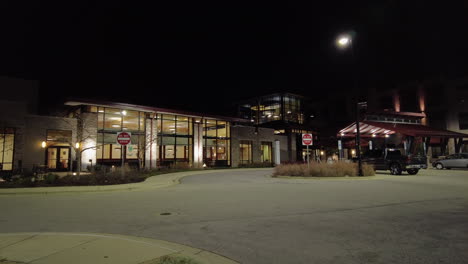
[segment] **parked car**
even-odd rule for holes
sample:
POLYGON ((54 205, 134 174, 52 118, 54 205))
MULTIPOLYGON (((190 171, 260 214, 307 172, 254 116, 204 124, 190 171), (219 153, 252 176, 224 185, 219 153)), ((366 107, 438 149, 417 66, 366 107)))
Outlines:
POLYGON ((383 150, 372 150, 364 154, 361 161, 373 166, 375 170, 390 170, 392 175, 401 175, 404 170, 410 175, 414 175, 418 173, 420 169, 427 169, 427 160, 425 156, 419 155, 403 155, 399 149, 387 149, 383 150))
POLYGON ((468 168, 468 153, 461 153, 459 154, 455 154, 449 155, 444 158, 436 160, 432 165, 437 169, 442 169, 447 168, 445 169, 458 168, 468 168))

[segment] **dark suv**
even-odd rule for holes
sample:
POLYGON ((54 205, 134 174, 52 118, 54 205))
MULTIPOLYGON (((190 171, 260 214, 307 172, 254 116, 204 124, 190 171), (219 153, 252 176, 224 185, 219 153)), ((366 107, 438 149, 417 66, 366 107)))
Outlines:
POLYGON ((427 169, 427 160, 425 156, 419 155, 403 155, 399 149, 387 149, 383 150, 371 150, 364 154, 362 158, 363 162, 373 166, 375 170, 390 170, 392 175, 401 175, 403 171, 409 172, 407 174, 413 175, 417 174, 420 169, 427 169))

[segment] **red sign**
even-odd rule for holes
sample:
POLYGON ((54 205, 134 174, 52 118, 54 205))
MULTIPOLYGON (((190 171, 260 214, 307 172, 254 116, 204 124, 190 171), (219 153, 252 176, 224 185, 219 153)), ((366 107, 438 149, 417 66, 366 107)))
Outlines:
POLYGON ((312 145, 313 143, 313 135, 311 134, 302 134, 302 141, 303 145, 312 145))
POLYGON ((121 145, 127 145, 131 143, 131 133, 127 132, 121 132, 117 134, 117 143, 121 145))

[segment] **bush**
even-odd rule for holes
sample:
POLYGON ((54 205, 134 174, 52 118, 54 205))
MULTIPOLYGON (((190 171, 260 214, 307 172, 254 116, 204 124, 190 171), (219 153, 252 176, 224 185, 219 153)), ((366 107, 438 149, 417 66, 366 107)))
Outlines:
POLYGON ((49 173, 44 177, 44 182, 48 184, 54 184, 59 178, 59 176, 55 174, 49 173))
POLYGON ((73 186, 94 185, 108 185, 119 184, 134 183, 143 181, 149 176, 134 170, 126 171, 125 175, 122 175, 120 170, 116 170, 116 171, 108 173, 102 172, 96 172, 91 174, 71 175, 65 176, 57 180, 57 185, 73 186))
POLYGON ((365 176, 375 176, 375 171, 373 167, 373 166, 367 164, 363 164, 362 167, 364 177, 365 176))
POLYGON ((266 168, 275 166, 270 162, 257 162, 255 163, 243 164, 239 164, 239 168, 266 168))
POLYGON ((40 187, 57 186, 81 186, 104 185, 110 185, 142 182, 148 177, 162 174, 185 171, 202 170, 194 168, 187 168, 187 166, 182 166, 175 168, 161 168, 149 170, 142 169, 140 170, 127 167, 124 168, 125 173, 123 176, 119 167, 114 168, 103 166, 96 166, 92 168, 94 171, 90 173, 83 173, 79 176, 77 175, 69 175, 61 177, 53 173, 43 174, 36 176, 32 174, 18 175, 18 177, 12 177, 10 181, 0 182, 0 188, 40 187))
MULTIPOLYGON (((323 163, 311 162, 310 167, 306 164, 282 164, 276 167, 274 171, 274 176, 288 176, 311 177, 342 177, 349 176, 353 177, 358 175, 358 169, 357 164, 353 163, 344 162, 340 162, 328 163, 323 163)), ((364 176, 374 176, 375 172, 372 166, 363 163, 363 172, 364 176)))
POLYGON ((173 164, 168 167, 171 169, 184 170, 189 169, 191 168, 190 164, 187 162, 178 162, 175 164, 173 164))

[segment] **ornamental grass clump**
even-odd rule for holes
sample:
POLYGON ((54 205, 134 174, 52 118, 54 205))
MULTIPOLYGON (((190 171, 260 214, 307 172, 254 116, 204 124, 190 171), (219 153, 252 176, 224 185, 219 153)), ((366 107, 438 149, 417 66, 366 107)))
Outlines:
MULTIPOLYGON (((339 162, 327 163, 323 163, 311 162, 310 167, 306 164, 285 164, 279 165, 275 168, 274 172, 274 176, 285 176, 308 177, 345 177, 347 176, 351 177, 358 176, 358 167, 356 163, 352 163, 348 162, 338 161, 339 162)), ((374 176, 375 172, 372 166, 363 163, 363 172, 364 176, 374 176)))

